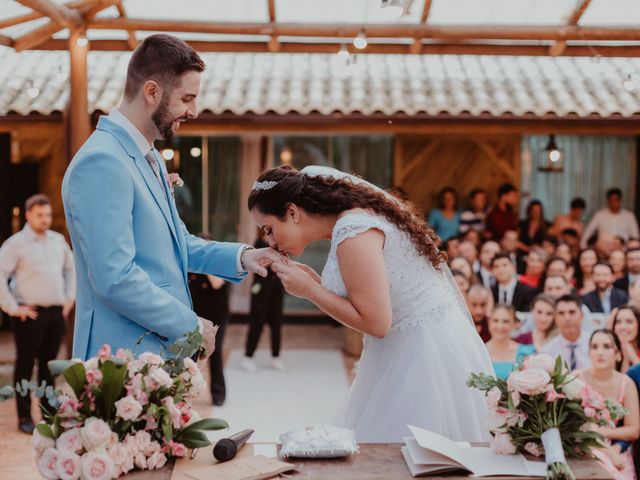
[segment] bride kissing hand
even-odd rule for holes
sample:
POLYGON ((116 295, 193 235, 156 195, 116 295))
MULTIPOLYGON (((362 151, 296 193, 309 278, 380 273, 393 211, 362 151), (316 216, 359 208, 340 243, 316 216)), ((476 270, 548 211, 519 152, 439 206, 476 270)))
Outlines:
POLYGON ((308 299, 314 288, 318 287, 319 283, 319 277, 316 272, 306 265, 295 262, 289 262, 288 264, 280 263, 272 263, 271 270, 278 276, 287 292, 296 297, 308 299), (313 272, 318 279, 314 278, 310 272, 313 272))
POLYGON ((267 267, 277 264, 289 264, 289 258, 270 247, 256 249, 256 248, 251 247, 246 249, 242 252, 240 261, 243 268, 248 271, 252 272, 265 278, 268 274, 267 267))

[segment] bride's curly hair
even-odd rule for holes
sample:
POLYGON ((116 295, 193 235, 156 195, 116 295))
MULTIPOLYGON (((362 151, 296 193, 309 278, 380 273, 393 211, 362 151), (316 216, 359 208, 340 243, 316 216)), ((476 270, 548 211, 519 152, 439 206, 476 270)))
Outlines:
POLYGON ((258 178, 258 182, 276 182, 270 189, 252 189, 248 199, 248 210, 256 209, 262 213, 284 219, 288 204, 292 203, 312 214, 330 215, 356 208, 367 209, 381 215, 408 235, 420 255, 426 256, 434 267, 439 270, 441 264, 447 261, 447 254, 438 248, 440 240, 436 233, 424 220, 418 209, 411 203, 375 190, 365 184, 355 183, 348 179, 338 179, 327 176, 309 176, 289 166, 283 166, 265 170, 258 178))

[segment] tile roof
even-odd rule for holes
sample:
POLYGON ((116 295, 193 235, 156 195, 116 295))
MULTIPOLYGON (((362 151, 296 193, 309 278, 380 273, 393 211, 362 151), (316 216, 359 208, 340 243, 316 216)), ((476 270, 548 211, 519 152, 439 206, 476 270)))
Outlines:
MULTIPOLYGON (((603 58, 596 64, 590 58, 554 57, 419 55, 361 55, 354 66, 346 67, 335 55, 323 54, 212 53, 202 55, 208 67, 203 77, 199 106, 201 110, 214 113, 255 114, 275 113, 280 115, 317 113, 327 115, 337 112, 344 114, 427 114, 512 116, 521 117, 552 115, 563 117, 570 115, 607 117, 640 115, 640 76, 636 89, 629 93, 622 84, 629 74, 640 74, 640 58, 603 58)), ((17 53, 10 49, 0 48, 0 115, 39 113, 45 115, 64 109, 68 96, 68 57, 66 52, 32 51, 17 53)), ((130 52, 91 52, 89 58, 89 110, 106 112, 119 102, 130 52)))

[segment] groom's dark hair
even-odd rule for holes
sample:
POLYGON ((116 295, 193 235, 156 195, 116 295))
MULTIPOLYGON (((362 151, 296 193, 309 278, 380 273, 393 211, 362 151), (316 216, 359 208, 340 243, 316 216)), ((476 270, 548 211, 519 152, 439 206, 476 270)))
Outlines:
POLYGON ((145 82, 151 80, 158 82, 164 89, 171 90, 180 76, 187 71, 203 72, 205 68, 205 64, 196 51, 181 39, 167 34, 155 34, 146 38, 134 51, 128 65, 124 94, 126 99, 133 99, 139 92, 145 82))

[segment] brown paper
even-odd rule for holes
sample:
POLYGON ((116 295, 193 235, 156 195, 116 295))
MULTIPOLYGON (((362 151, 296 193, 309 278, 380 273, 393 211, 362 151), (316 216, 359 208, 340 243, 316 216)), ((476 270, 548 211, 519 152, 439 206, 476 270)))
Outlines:
POLYGON ((260 455, 238 458, 231 461, 207 466, 194 466, 181 474, 192 480, 258 480, 267 479, 276 476, 281 473, 289 471, 294 469, 294 465, 260 455))

